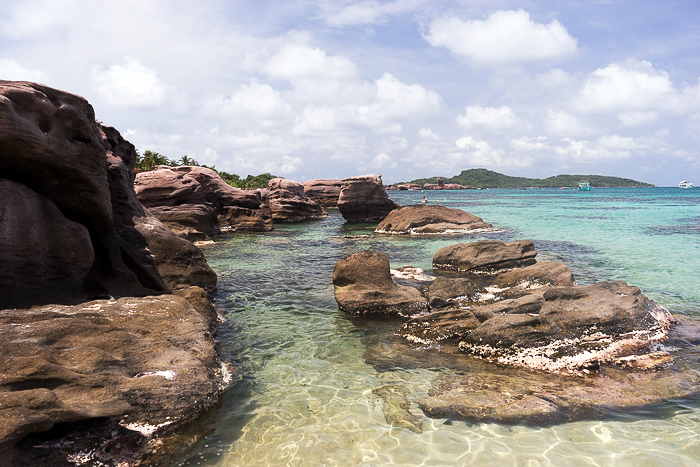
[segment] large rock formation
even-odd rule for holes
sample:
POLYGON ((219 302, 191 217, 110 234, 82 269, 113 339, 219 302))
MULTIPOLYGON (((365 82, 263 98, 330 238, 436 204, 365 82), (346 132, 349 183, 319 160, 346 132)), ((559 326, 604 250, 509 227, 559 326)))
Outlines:
MULTIPOLYGON (((265 205, 260 190, 243 190, 230 186, 213 170, 196 166, 182 166, 178 167, 158 166, 154 170, 137 174, 135 182, 135 190, 140 201, 147 207, 173 207, 169 210, 154 209, 154 214, 164 213, 163 219, 172 225, 179 222, 177 229, 182 235, 197 236, 210 235, 205 231, 194 230, 191 207, 180 207, 187 205, 205 205, 214 209, 219 219, 219 226, 214 226, 214 234, 219 229, 225 231, 267 231, 272 229, 272 218, 269 208, 265 205)), ((197 223, 207 230, 208 226, 197 223)))
POLYGON ((222 384, 222 369, 216 357, 210 333, 215 315, 204 290, 216 287, 216 276, 197 247, 176 235, 144 209, 133 189, 135 148, 114 129, 97 124, 92 107, 81 97, 34 83, 0 81, 0 278, 0 415, 0 455, 10 464, 13 444, 28 433, 44 431, 61 422, 61 429, 42 435, 44 441, 35 438, 18 449, 21 465, 65 465, 68 453, 78 454, 82 440, 73 444, 60 437, 79 426, 65 423, 87 420, 80 428, 103 427, 101 442, 116 435, 115 445, 91 447, 96 456, 106 455, 111 465, 134 460, 108 457, 133 441, 132 454, 140 458, 148 440, 133 431, 192 419, 212 404, 222 384), (190 300, 201 314, 183 299, 167 293, 171 290, 190 300), (79 305, 95 298, 109 299, 79 305))
POLYGON ((337 205, 340 194, 342 182, 341 180, 316 179, 303 182, 304 192, 309 198, 316 202, 324 208, 331 207, 337 207, 337 205))
MULTIPOLYGON (((37 290, 35 281, 16 280, 0 284, 7 292, 0 295, 0 307, 21 306, 54 302, 73 303, 87 298, 131 296, 139 296, 167 292, 169 287, 157 269, 158 260, 148 249, 153 242, 166 243, 166 238, 175 238, 168 229, 155 231, 139 229, 140 224, 154 225, 157 220, 145 212, 133 193, 133 146, 123 140, 114 129, 102 128, 96 123, 93 109, 83 98, 35 83, 0 81, 0 171, 4 179, 23 185, 24 197, 31 189, 33 202, 43 197, 42 208, 57 211, 68 221, 81 225, 87 232, 93 253, 79 239, 85 237, 77 234, 76 241, 59 245, 60 237, 50 241, 46 248, 63 248, 64 259, 83 257, 79 262, 65 262, 65 270, 70 271, 85 258, 95 255, 89 270, 82 280, 74 273, 61 277, 46 277, 41 290, 37 290), (47 207, 48 203, 54 204, 55 210, 47 207)), ((2 238, 26 237, 28 249, 31 238, 43 229, 52 229, 55 216, 45 219, 25 216, 23 221, 15 212, 12 222, 1 222, 2 238)), ((211 288, 215 285, 215 276, 204 261, 203 255, 193 245, 174 242, 169 255, 184 254, 193 268, 208 269, 209 280, 201 285, 211 288)), ((9 277, 19 277, 34 260, 25 255, 26 263, 17 262, 24 255, 15 253, 0 256, 0 269, 9 277)), ((51 267, 60 269, 53 255, 51 267)))
POLYGON ((348 222, 378 222, 382 220, 393 210, 400 206, 389 198, 385 188, 380 178, 374 175, 365 175, 361 176, 343 179, 340 193, 338 201, 338 208, 344 219, 348 222))
POLYGON ((376 251, 366 250, 349 255, 339 261, 336 265, 333 272, 333 282, 336 301, 341 310, 357 315, 385 315, 410 316, 427 311, 427 301, 417 289, 411 287, 396 285, 391 278, 390 266, 388 258, 385 254, 376 251))
POLYGON ((376 228, 375 233, 394 234, 428 234, 461 233, 472 233, 492 231, 497 230, 491 225, 484 222, 481 218, 461 210, 435 205, 412 205, 398 208, 390 212, 382 222, 376 228))
POLYGON ((317 203, 306 196, 304 187, 299 183, 292 180, 281 178, 273 178, 268 183, 268 189, 265 200, 272 213, 273 222, 293 222, 317 219, 321 218, 327 215, 324 209, 317 203))
MULTIPOLYGON (((16 457, 19 465, 21 459, 36 456, 38 450, 44 465, 64 465, 66 454, 79 452, 95 461, 104 461, 106 466, 110 460, 135 461, 149 449, 148 438, 156 432, 162 434, 192 419, 203 410, 212 406, 226 383, 228 370, 218 359, 209 332, 211 318, 198 314, 185 299, 171 295, 153 297, 94 301, 75 306, 50 305, 24 310, 9 309, 0 311, 0 389, 0 452, 9 466, 8 458, 16 457), (102 418, 112 419, 107 438, 93 435, 92 446, 84 439, 79 441, 83 446, 62 445, 54 437, 33 439, 13 450, 12 445, 29 434, 48 430, 59 424, 102 418), (110 449, 118 443, 124 444, 121 449, 110 449)), ((71 425, 62 425, 60 435, 71 433, 71 425)))

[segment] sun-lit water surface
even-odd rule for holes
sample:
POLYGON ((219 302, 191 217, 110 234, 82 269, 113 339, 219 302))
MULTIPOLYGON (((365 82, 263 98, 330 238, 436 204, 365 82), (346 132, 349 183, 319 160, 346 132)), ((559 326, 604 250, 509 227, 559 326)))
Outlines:
MULTIPOLYGON (((217 238, 217 245, 206 251, 208 260, 220 277, 215 299, 229 321, 218 333, 220 351, 237 366, 236 382, 224 396, 222 407, 205 423, 203 440, 178 465, 227 466, 275 465, 306 466, 390 465, 405 466, 493 465, 506 466, 700 466, 700 404, 696 400, 670 401, 662 406, 599 420, 545 426, 478 424, 425 417, 415 403, 410 406, 411 413, 424 422, 420 433, 390 426, 385 420, 382 400, 371 390, 388 384, 407 389, 409 402, 425 395, 441 369, 419 369, 385 365, 375 367, 365 362, 369 342, 386 332, 391 323, 356 321, 337 310, 330 277, 335 263, 348 253, 371 248, 386 252, 395 268, 408 264, 429 269, 434 251, 449 244, 487 238, 505 240, 534 239, 541 260, 562 260, 571 267, 579 284, 622 278, 675 313, 700 316, 700 190, 654 189, 595 189, 587 193, 564 190, 494 190, 424 193, 433 201, 475 213, 503 231, 479 236, 342 238, 371 232, 373 225, 346 226, 336 210, 322 221, 279 226, 270 234, 233 234, 217 238)), ((422 199, 421 192, 395 192, 390 195, 403 206, 422 199)))

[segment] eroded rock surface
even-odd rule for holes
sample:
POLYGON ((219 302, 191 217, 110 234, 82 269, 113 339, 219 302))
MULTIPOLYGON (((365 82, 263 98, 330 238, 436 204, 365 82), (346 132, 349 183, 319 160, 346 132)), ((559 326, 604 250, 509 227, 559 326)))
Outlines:
POLYGON ((304 186, 297 182, 292 180, 281 178, 276 178, 268 181, 268 191, 265 198, 265 202, 269 206, 272 216, 274 222, 295 222, 322 218, 328 214, 325 211, 321 206, 306 195, 304 186))
POLYGON ((348 222, 381 222, 392 210, 396 209, 400 206, 390 199, 384 186, 380 178, 374 175, 363 175, 365 176, 354 177, 343 179, 340 193, 338 201, 338 208, 344 219, 348 222))
MULTIPOLYGON (((214 170, 195 166, 182 166, 178 167, 158 166, 152 171, 138 173, 135 180, 135 191, 140 201, 149 208, 154 207, 192 205, 205 205, 213 208, 220 218, 221 230, 229 230, 267 231, 272 229, 272 217, 268 208, 264 205, 261 192, 257 190, 242 190, 228 185, 214 170)), ((181 229, 192 229, 191 225, 183 224, 181 229)), ((175 222, 171 216, 169 222, 175 222)))
POLYGON ((448 208, 444 206, 432 205, 413 205, 401 207, 390 212, 382 222, 376 228, 375 233, 396 234, 434 234, 478 232, 495 231, 496 229, 490 224, 483 222, 483 219, 459 209, 448 208))
POLYGON ((336 301, 341 310, 356 315, 383 315, 410 316, 427 311, 427 301, 418 290, 412 287, 396 285, 392 280, 389 261, 387 256, 379 251, 365 250, 345 257, 336 264, 333 273, 333 282, 336 301))
POLYGON ((340 194, 342 182, 341 180, 336 180, 318 179, 316 180, 310 180, 302 182, 304 189, 304 193, 311 199, 323 207, 337 207, 338 201, 340 194))
POLYGON ((148 210, 178 236, 191 241, 206 241, 219 232, 219 220, 216 211, 212 207, 202 204, 185 204, 176 206, 168 206, 152 207, 148 210))
POLYGON ((535 257, 537 253, 533 242, 529 240, 511 242, 507 243, 496 240, 492 241, 483 241, 457 244, 438 249, 433 258, 433 269, 463 272, 491 272, 518 267, 528 266, 536 263, 535 257))
POLYGON ((13 453, 12 445, 27 434, 46 430, 57 424, 104 417, 118 420, 131 436, 144 437, 143 433, 166 430, 189 420, 214 403, 225 384, 226 371, 218 359, 209 333, 210 319, 197 312, 185 299, 170 294, 156 297, 127 298, 94 301, 72 306, 49 305, 22 310, 11 309, 0 311, 0 386, 1 451, 13 453))

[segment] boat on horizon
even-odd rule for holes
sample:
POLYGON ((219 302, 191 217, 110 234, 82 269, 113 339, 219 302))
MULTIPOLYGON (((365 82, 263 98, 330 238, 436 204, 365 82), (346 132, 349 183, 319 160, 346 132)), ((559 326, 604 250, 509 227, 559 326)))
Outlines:
POLYGON ((589 181, 585 180, 578 183, 579 189, 579 190, 584 191, 590 191, 591 187, 589 181))
POLYGON ((693 186, 692 182, 688 181, 686 181, 685 179, 679 183, 678 187, 682 189, 686 189, 693 188, 693 186))

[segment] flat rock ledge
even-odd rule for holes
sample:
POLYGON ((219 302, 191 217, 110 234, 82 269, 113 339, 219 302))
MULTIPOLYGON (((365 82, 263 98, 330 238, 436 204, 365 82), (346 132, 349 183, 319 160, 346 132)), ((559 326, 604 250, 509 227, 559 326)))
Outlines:
MULTIPOLYGON (((546 423, 592 417, 663 402, 668 398, 690 396, 698 392, 697 351, 690 358, 677 352, 690 343, 668 344, 674 330, 678 334, 677 319, 657 303, 644 296, 638 288, 619 280, 578 287, 569 268, 562 262, 538 262, 532 241, 504 242, 483 241, 450 246, 435 252, 433 278, 422 273, 419 281, 413 268, 393 272, 396 279, 414 286, 396 286, 391 277, 388 258, 376 251, 358 252, 339 261, 334 272, 335 295, 341 310, 364 316, 391 316, 402 320, 397 333, 396 324, 391 330, 368 361, 433 368, 428 362, 439 359, 446 368, 479 368, 440 373, 427 397, 414 398, 401 392, 405 399, 415 401, 427 416, 482 421, 546 423), (419 291, 426 302, 395 299, 398 287, 419 291), (625 387, 636 380, 646 387, 625 387), (407 355, 414 355, 414 360, 404 364, 407 355), (398 334, 404 343, 395 341, 398 334)), ((392 426, 417 426, 419 420, 397 421, 392 417, 392 426)), ((405 298, 416 292, 401 291, 405 298)))
POLYGON ((499 231, 475 215, 457 209, 434 205, 412 205, 398 208, 390 212, 387 216, 376 228, 375 233, 382 234, 414 235, 479 233, 499 231))
MULTIPOLYGON (((72 306, 49 305, 20 310, 12 309, 0 311, 0 417, 0 454, 13 465, 64 465, 92 462, 96 465, 149 465, 150 459, 167 454, 162 438, 212 407, 231 379, 228 367, 218 359, 210 332, 213 317, 198 312, 183 298, 172 295, 94 301, 72 306), (82 433, 72 440, 71 430, 82 433)), ((188 294, 196 299, 196 291, 188 294)))

